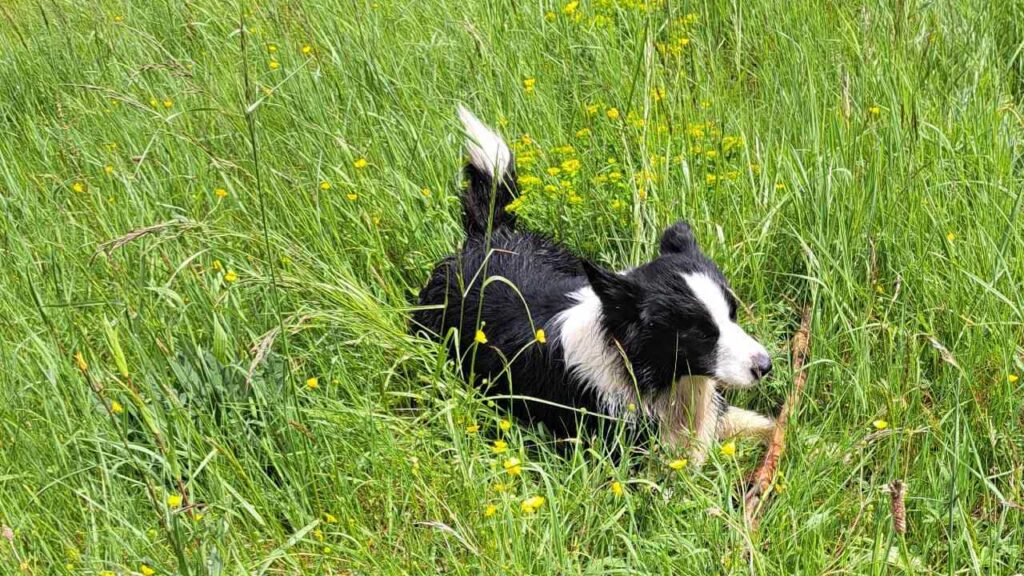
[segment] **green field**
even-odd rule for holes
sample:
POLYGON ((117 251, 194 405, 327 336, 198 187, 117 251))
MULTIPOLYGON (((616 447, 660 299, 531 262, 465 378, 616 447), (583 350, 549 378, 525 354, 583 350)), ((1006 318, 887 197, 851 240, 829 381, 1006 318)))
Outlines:
POLYGON ((615 0, 572 2, 155 1, 11 0, 0 5, 0 554, 1 574, 1012 574, 1024 572, 1024 149, 1024 4, 1014 0, 824 2, 615 0), (406 335, 411 303, 435 262, 462 242, 458 200, 463 137, 454 110, 461 101, 504 134, 519 156, 521 221, 614 268, 651 259, 663 226, 685 217, 745 303, 739 321, 776 356, 776 377, 730 400, 774 414, 793 385, 788 346, 804 305, 813 309, 806 391, 788 429, 789 445, 758 531, 746 530, 739 495, 764 448, 743 440, 732 457, 715 447, 707 466, 675 470, 661 451, 631 469, 581 447, 561 455, 543 433, 511 422, 463 383, 440 347, 406 335), (888 484, 906 482, 907 534, 893 531, 888 484), (521 460, 521 475, 511 476, 502 464, 511 456, 521 460))

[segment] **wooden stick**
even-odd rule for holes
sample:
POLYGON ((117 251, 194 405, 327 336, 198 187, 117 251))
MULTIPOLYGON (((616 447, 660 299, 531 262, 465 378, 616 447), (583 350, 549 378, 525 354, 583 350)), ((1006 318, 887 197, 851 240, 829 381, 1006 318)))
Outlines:
POLYGON ((794 387, 784 404, 777 419, 770 443, 762 464, 754 473, 750 487, 744 498, 744 515, 748 528, 754 531, 757 527, 762 501, 775 479, 780 458, 785 448, 785 429, 789 416, 795 409, 801 396, 807 377, 807 372, 803 369, 807 359, 810 343, 811 307, 806 305, 802 311, 799 331, 793 336, 791 348, 794 377, 794 387))

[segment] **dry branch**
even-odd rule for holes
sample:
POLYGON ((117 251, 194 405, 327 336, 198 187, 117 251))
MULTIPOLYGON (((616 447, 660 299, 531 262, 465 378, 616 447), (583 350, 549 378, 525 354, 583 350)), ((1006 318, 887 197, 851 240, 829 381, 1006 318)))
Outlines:
POLYGON ((744 515, 748 529, 756 529, 762 501, 775 479, 780 458, 785 448, 785 429, 789 416, 795 409, 801 396, 808 375, 804 369, 810 345, 810 331, 811 307, 806 305, 802 311, 800 327, 792 340, 791 350, 794 379, 794 385, 778 416, 770 443, 762 464, 754 473, 750 486, 744 498, 744 515))

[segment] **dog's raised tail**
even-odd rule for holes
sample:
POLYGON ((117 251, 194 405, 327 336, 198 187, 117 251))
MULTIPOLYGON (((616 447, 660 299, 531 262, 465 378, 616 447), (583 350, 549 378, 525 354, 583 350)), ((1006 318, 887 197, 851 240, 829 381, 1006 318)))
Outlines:
POLYGON ((469 162, 464 169, 468 182, 468 188, 462 197, 464 226, 468 236, 479 235, 504 227, 514 228, 516 216, 505 209, 518 195, 515 173, 514 158, 508 146, 498 134, 484 124, 466 108, 460 105, 457 111, 467 136, 466 147, 469 156, 469 162))

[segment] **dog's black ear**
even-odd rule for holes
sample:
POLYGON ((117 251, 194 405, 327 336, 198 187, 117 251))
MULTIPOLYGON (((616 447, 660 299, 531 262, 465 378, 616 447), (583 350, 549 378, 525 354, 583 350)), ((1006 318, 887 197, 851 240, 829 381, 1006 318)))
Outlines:
POLYGON ((592 263, 584 261, 583 266, 593 289, 602 302, 602 311, 606 318, 616 324, 633 320, 637 318, 641 291, 638 284, 626 276, 606 270, 592 263))
POLYGON ((687 222, 680 220, 665 230, 660 241, 660 252, 662 255, 672 253, 686 253, 698 249, 698 245, 691 228, 687 222))

